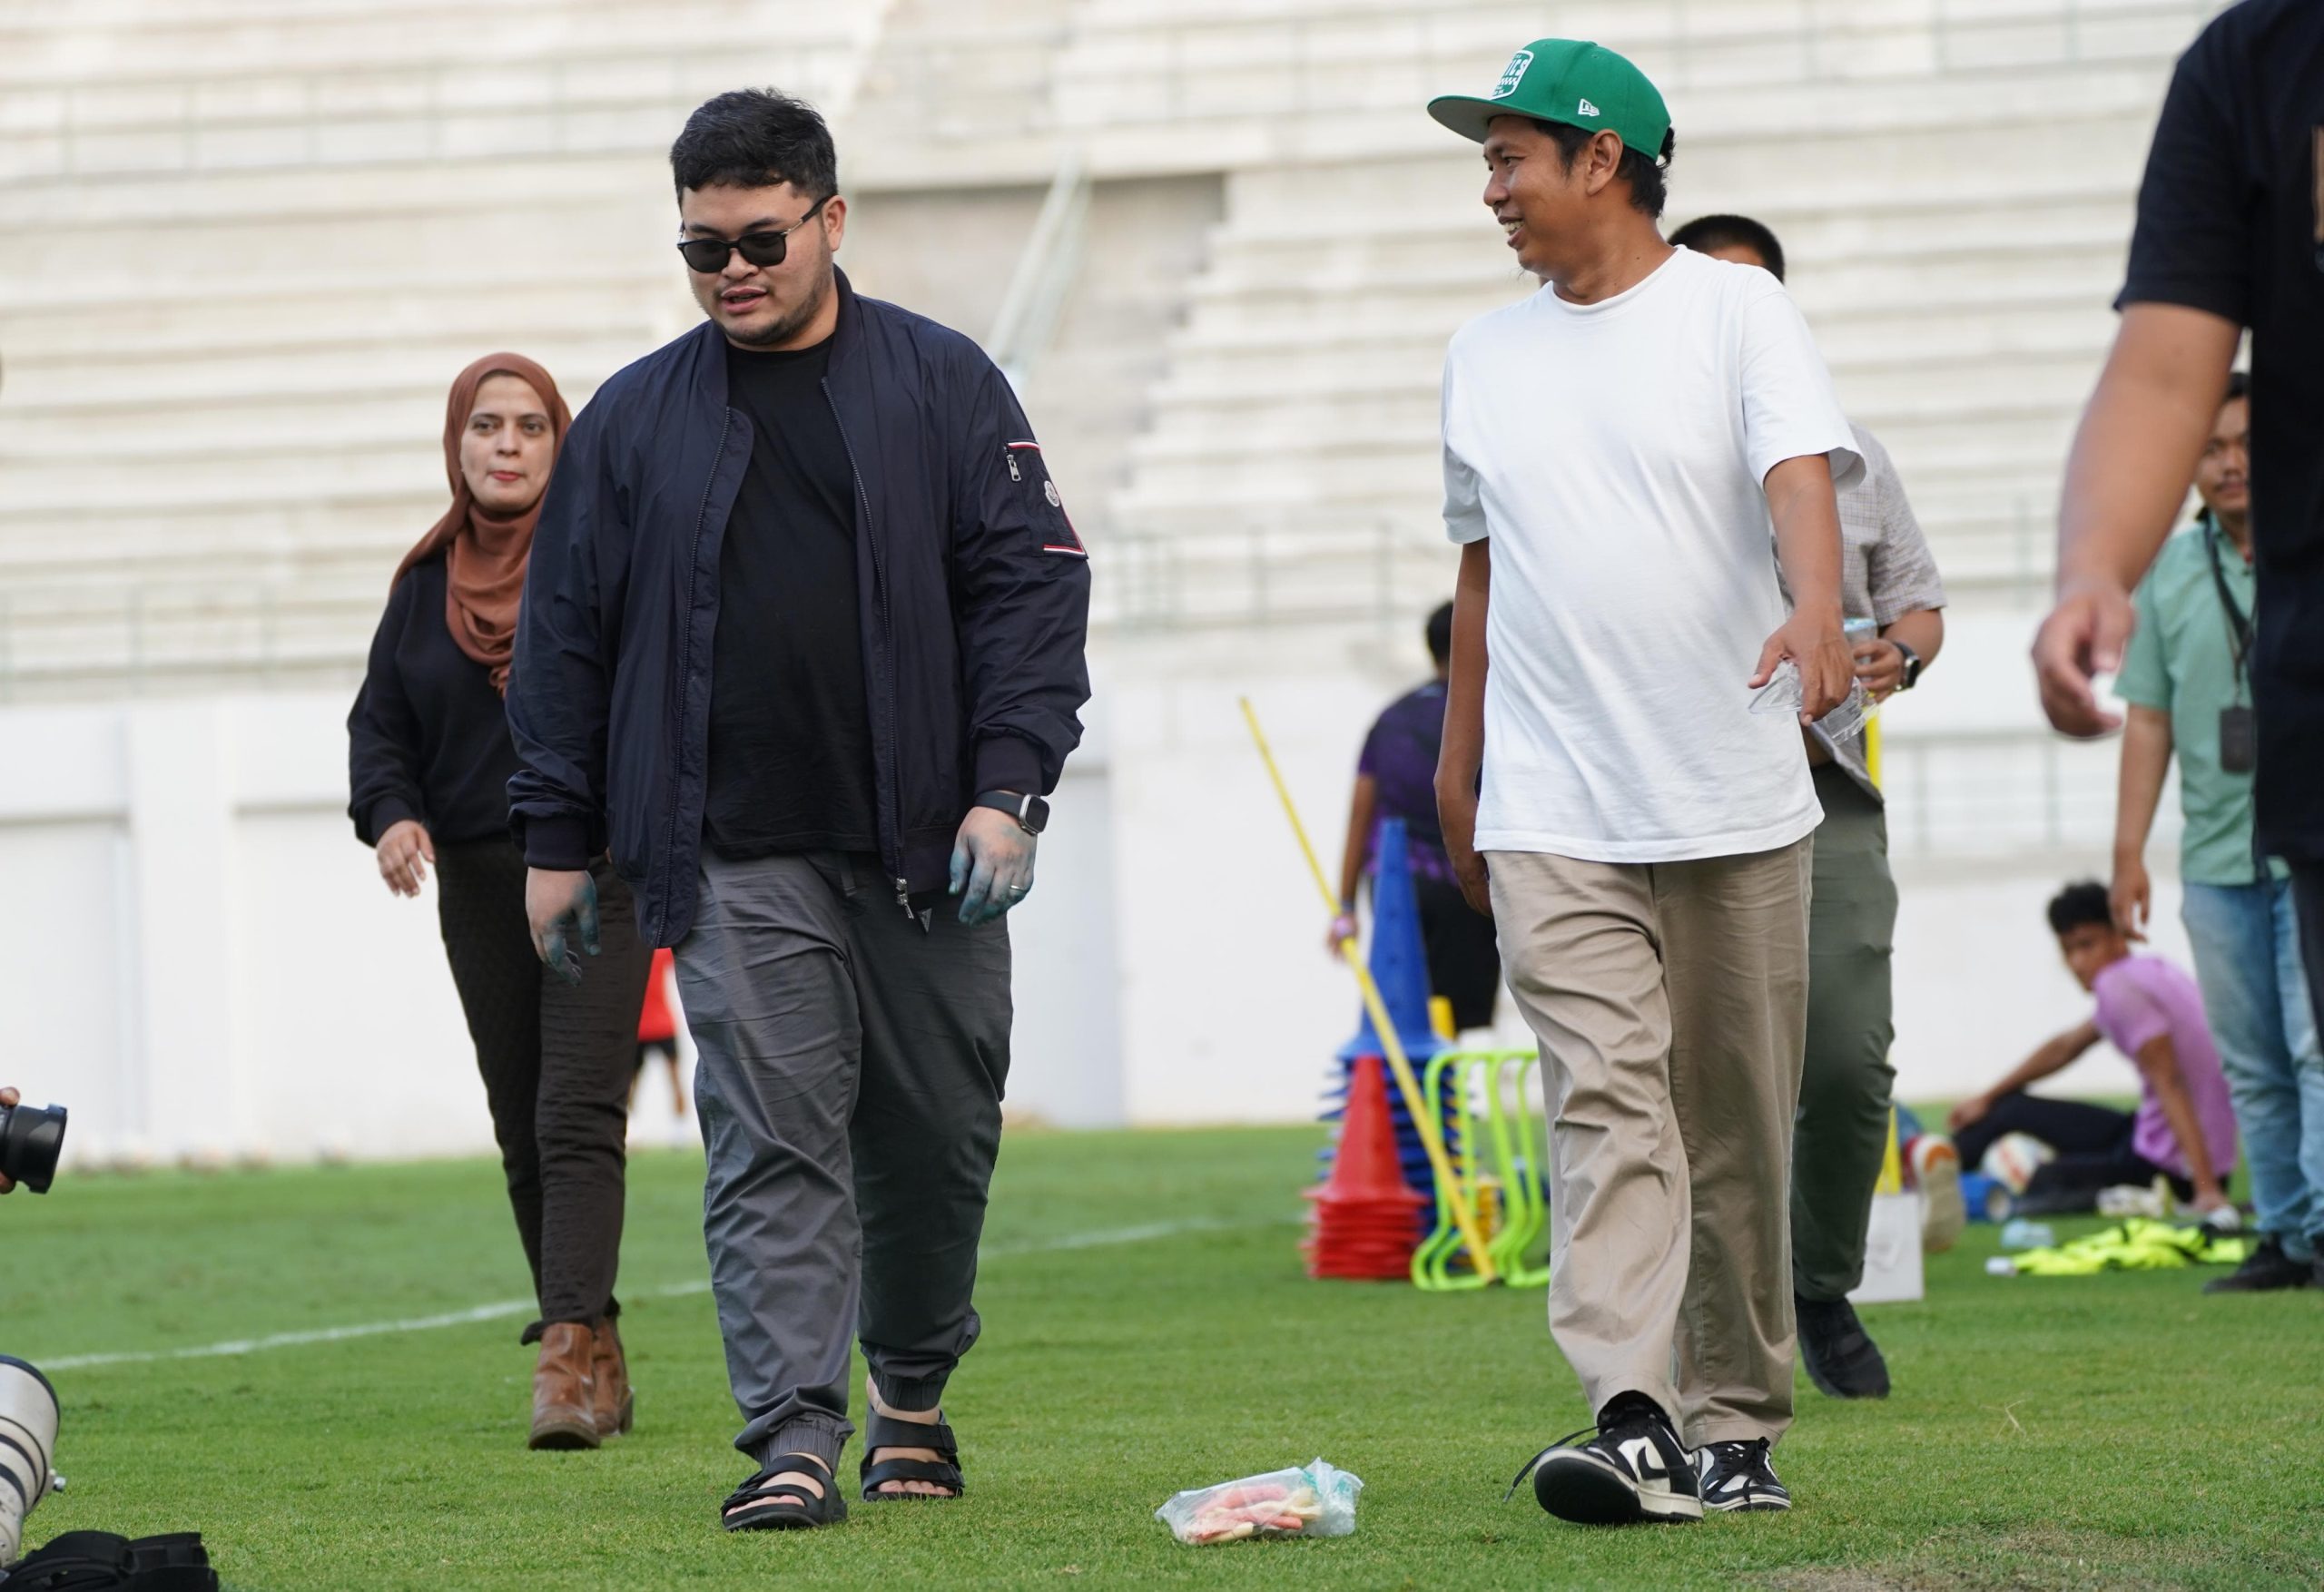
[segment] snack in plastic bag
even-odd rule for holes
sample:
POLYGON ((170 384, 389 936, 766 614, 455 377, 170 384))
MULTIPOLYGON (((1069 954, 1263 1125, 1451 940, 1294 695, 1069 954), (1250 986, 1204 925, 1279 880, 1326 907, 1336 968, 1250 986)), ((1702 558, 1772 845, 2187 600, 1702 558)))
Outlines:
POLYGON ((1356 1498, 1364 1485, 1360 1479, 1318 1459, 1304 1469, 1289 1469, 1177 1494, 1155 1512, 1180 1542, 1198 1546, 1255 1538, 1350 1536, 1355 1528, 1356 1498))

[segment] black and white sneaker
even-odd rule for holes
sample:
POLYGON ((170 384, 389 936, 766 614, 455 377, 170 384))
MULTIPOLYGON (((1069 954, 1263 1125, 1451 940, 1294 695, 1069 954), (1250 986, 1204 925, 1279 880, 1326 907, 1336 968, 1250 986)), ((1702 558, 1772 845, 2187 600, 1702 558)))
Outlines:
POLYGON ((1535 1456, 1511 1484, 1511 1492, 1531 1474, 1540 1507, 1560 1518, 1581 1524, 1619 1524, 1699 1520, 1702 1511, 1695 1469, 1681 1441, 1659 1407, 1637 1395, 1624 1395, 1608 1404, 1595 1428, 1573 1433, 1535 1456))
POLYGON ((1696 1452, 1701 1507, 1728 1511, 1787 1510, 1791 1506, 1790 1495, 1772 1469, 1768 1439, 1712 1442, 1696 1452))

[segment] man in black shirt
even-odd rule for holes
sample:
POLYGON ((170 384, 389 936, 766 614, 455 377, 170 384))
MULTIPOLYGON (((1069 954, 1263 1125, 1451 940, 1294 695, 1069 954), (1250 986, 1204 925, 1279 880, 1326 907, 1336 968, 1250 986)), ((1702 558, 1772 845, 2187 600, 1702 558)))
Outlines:
POLYGON ((655 944, 674 946, 684 1009, 700 1052, 697 1099, 708 1155, 704 1231, 743 1451, 757 1468, 721 1508, 727 1530, 820 1527, 845 1518, 835 1472, 849 1422, 851 1339, 871 1366, 862 1498, 953 1498, 965 1487, 940 1396, 980 1327, 970 1299, 1009 1056, 1010 954, 1005 915, 1032 887, 1036 840, 1086 699, 1087 559, 1007 381, 969 339, 854 291, 832 261, 846 223, 830 134, 811 107, 773 93, 743 90, 701 106, 672 149, 685 261, 708 321, 609 379, 574 425, 537 533, 508 710, 521 760, 510 807, 530 867, 527 909, 543 960, 579 977, 566 938, 595 954, 595 904, 584 863, 609 846, 655 944))
POLYGON ((2252 331, 2250 481, 2257 595, 2250 678, 2259 722, 2255 787, 2260 848, 2292 866, 2310 992, 2324 1023, 2324 786, 2315 749, 2324 742, 2324 6, 2314 0, 2244 0, 2216 17, 2177 64, 2142 184, 2117 339, 2073 445, 2061 510, 2057 604, 2037 636, 2034 655, 2046 712, 2058 730, 2089 737, 2119 723, 2098 707, 2091 676, 2118 669, 2134 621, 2131 595, 2173 523, 2220 406, 2242 329, 2252 331))

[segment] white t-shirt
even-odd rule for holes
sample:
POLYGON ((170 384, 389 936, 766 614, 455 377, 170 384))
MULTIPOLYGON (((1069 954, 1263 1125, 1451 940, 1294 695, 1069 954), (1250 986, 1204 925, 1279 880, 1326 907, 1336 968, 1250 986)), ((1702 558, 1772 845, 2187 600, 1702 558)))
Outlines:
POLYGON ((1464 325, 1449 346, 1443 394, 1446 527, 1456 543, 1492 538, 1483 779, 1475 846, 1610 862, 1650 862, 1748 854, 1785 846, 1811 832, 1822 819, 1793 716, 1750 713, 1748 681, 1766 639, 1784 622, 1763 483, 1772 467, 1795 457, 1829 454, 1837 486, 1851 484, 1862 467, 1825 367, 1794 302, 1768 272, 1680 249, 1631 290, 1592 305, 1569 303, 1550 288, 1464 325))

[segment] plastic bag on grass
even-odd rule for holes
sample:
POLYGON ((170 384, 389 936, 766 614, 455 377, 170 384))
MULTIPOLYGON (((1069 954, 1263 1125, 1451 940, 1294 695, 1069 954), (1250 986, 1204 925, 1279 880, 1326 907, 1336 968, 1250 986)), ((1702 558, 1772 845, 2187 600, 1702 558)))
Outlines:
POLYGON ((1354 1533, 1357 1496, 1364 1485, 1360 1479, 1318 1459, 1304 1469, 1290 1469, 1177 1493, 1155 1512, 1182 1543, 1199 1546, 1256 1538, 1344 1537, 1354 1533))

